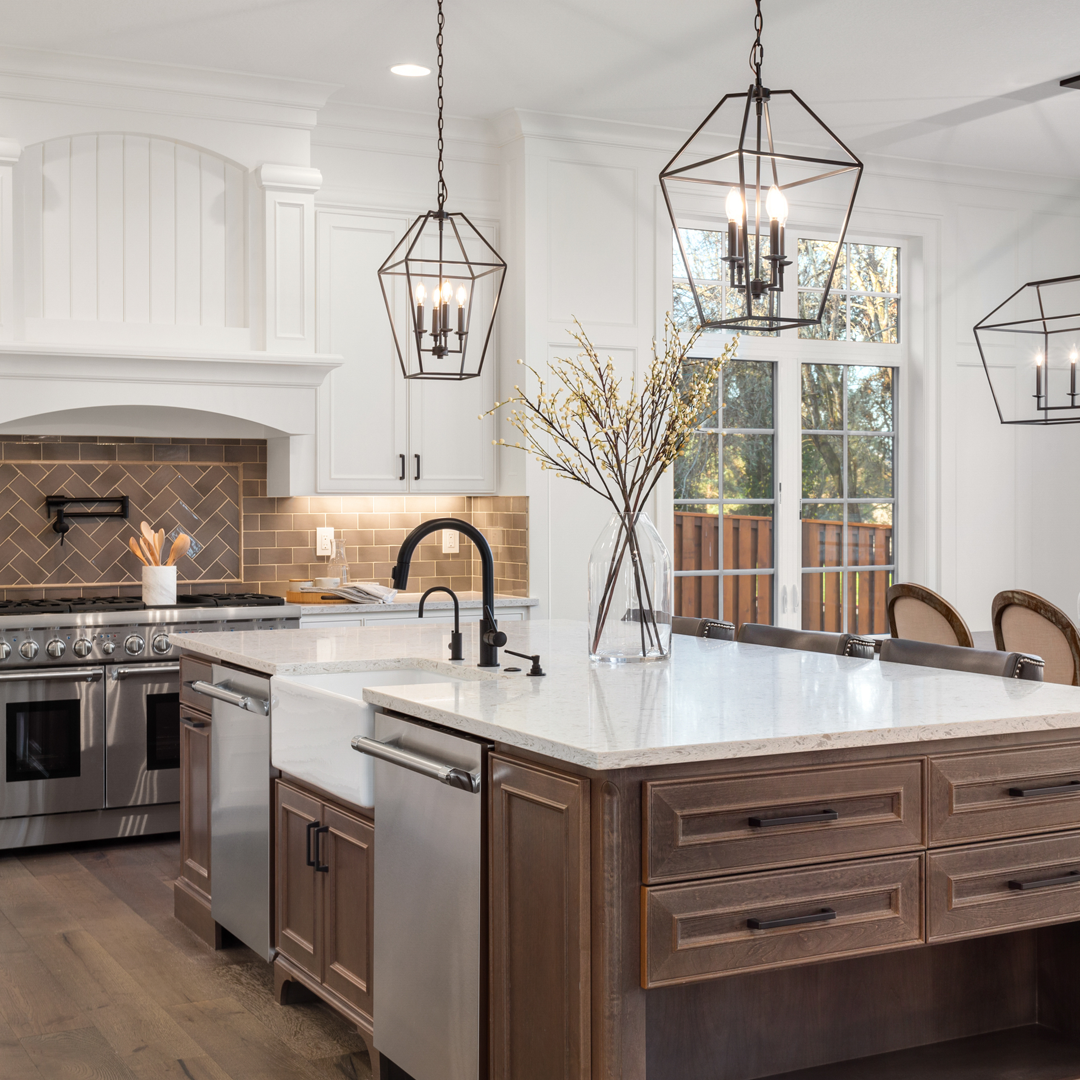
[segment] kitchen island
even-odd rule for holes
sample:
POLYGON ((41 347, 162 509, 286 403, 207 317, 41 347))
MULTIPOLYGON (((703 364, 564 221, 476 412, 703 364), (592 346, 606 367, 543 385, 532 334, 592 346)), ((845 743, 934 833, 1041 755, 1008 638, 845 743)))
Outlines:
MULTIPOLYGON (((485 988, 480 1076, 496 1078, 696 1078, 1012 1077, 1059 1080, 1080 1076, 1080 1026, 1074 974, 1080 947, 1080 689, 702 639, 675 638, 671 662, 614 668, 589 665, 583 624, 535 621, 511 627, 510 649, 540 656, 545 676, 476 670, 476 629, 466 631, 465 662, 445 662, 445 629, 435 626, 191 635, 191 654, 271 678, 271 724, 291 695, 322 693, 331 713, 352 696, 360 724, 363 704, 483 741, 485 988), (317 681, 353 679, 345 694, 317 681), (359 690, 366 671, 379 677, 359 690)), ((293 775, 291 761, 274 758, 279 786, 315 802, 339 800, 357 821, 371 823, 372 810, 332 768, 315 781, 293 775)), ((288 950, 299 938, 281 912, 282 820, 278 817, 278 974, 283 996, 294 983, 339 1004, 288 950)), ((379 983, 362 979, 378 1014, 379 983)), ((340 758, 359 764, 343 735, 340 758)), ((368 918, 361 896, 354 896, 356 918, 368 918)))

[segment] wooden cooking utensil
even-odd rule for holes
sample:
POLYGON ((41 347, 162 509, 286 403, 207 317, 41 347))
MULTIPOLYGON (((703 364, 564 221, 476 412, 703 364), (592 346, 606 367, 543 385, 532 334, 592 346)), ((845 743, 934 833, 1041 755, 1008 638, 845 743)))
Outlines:
POLYGON ((129 537, 129 545, 132 551, 140 561, 146 565, 149 565, 141 552, 137 541, 135 537, 129 537))
POLYGON ((152 547, 148 544, 146 540, 140 537, 138 541, 146 562, 149 566, 158 565, 157 559, 154 555, 152 547))
POLYGON ((174 565, 187 554, 191 543, 191 537, 186 534, 180 533, 172 543, 169 556, 166 565, 174 565))
POLYGON ((154 534, 146 520, 140 522, 140 531, 142 536, 152 548, 154 534))
POLYGON ((158 557, 158 562, 161 566, 161 556, 163 549, 165 538, 165 532, 163 528, 160 528, 155 535, 156 546, 155 550, 158 557))

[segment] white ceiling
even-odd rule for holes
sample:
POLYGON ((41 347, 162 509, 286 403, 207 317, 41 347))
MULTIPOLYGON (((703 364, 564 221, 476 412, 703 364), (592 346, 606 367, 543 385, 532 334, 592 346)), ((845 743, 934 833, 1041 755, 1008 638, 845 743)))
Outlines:
MULTIPOLYGON (((765 82, 777 88, 795 88, 856 151, 1012 169, 1080 178, 1080 91, 1059 89, 1059 79, 1080 72, 1080 2, 1065 0, 765 0, 765 82)), ((743 90, 750 79, 746 58, 752 38, 753 4, 745 0, 446 0, 446 111, 453 116, 484 118, 517 108, 689 129, 729 90, 743 90)), ((405 79, 388 73, 389 65, 409 61, 434 67, 435 0, 8 0, 0 0, 2 44, 338 83, 337 100, 433 113, 435 78, 405 79)))

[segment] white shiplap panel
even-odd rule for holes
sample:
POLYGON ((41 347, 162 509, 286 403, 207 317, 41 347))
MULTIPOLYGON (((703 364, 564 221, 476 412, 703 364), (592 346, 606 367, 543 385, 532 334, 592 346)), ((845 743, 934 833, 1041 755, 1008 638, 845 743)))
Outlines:
POLYGON ((42 149, 42 254, 43 314, 46 319, 70 319, 70 227, 71 211, 70 188, 70 139, 62 138, 45 143, 42 149))
POLYGON ((231 327, 247 326, 245 265, 246 259, 246 219, 245 174, 239 167, 229 164, 225 164, 225 325, 231 327))
POLYGON ((42 316, 43 305, 42 294, 42 146, 38 144, 23 151, 19 163, 19 172, 21 188, 24 258, 24 304, 27 317, 38 318, 42 316))
POLYGON ((117 134, 101 134, 98 138, 98 169, 97 173, 98 213, 98 319, 104 321, 124 321, 124 136, 117 134))
POLYGON ((152 138, 149 149, 150 249, 149 285, 150 289, 150 321, 154 323, 171 324, 176 323, 176 211, 175 188, 175 143, 152 138))
POLYGON ((150 319, 150 192, 149 139, 141 136, 124 135, 124 321, 131 323, 148 323, 150 319))
POLYGON ((187 146, 177 144, 175 152, 176 252, 176 282, 175 319, 179 324, 199 324, 201 320, 201 231, 202 225, 200 163, 200 152, 187 146))
POLYGON ((202 325, 225 326, 225 198, 224 163, 222 159, 203 154, 201 158, 202 224, 202 290, 202 325))
POLYGON ((86 321, 98 319, 98 267, 97 244, 98 213, 97 200, 97 168, 98 138, 94 135, 72 137, 70 183, 71 203, 70 246, 70 317, 75 320, 86 321))

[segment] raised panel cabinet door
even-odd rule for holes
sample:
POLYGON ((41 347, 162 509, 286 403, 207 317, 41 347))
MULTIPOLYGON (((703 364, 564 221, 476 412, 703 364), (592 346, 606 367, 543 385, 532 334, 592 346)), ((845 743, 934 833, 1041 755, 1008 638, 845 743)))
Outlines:
POLYGON ((373 857, 374 831, 372 822, 324 805, 322 822, 330 828, 323 838, 321 850, 323 863, 329 867, 324 881, 324 957, 322 981, 328 987, 369 1016, 372 1012, 373 857))
POLYGON ((204 894, 208 901, 211 893, 210 823, 211 717, 182 707, 180 733, 180 876, 204 894))
POLYGON ((490 1035, 492 1080, 586 1080, 590 1073, 590 997, 589 780, 492 754, 490 758, 490 1035))
POLYGON ((322 951, 320 939, 322 932, 322 874, 316 872, 315 865, 319 862, 320 842, 326 837, 316 832, 324 824, 320 819, 322 804, 279 780, 275 783, 276 843, 276 922, 275 943, 278 951, 317 979, 321 979, 322 951))

